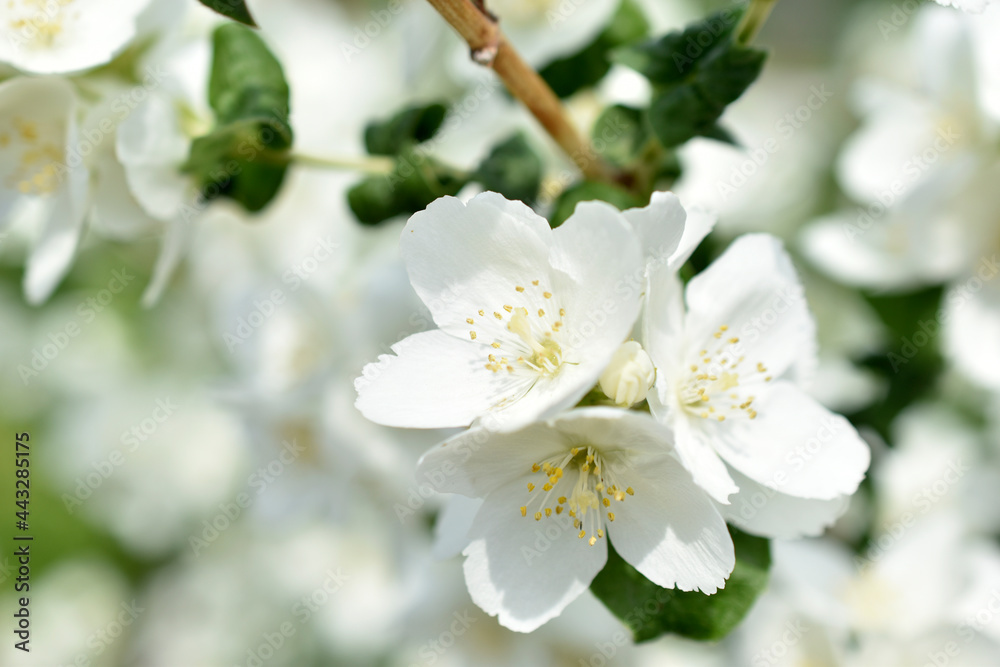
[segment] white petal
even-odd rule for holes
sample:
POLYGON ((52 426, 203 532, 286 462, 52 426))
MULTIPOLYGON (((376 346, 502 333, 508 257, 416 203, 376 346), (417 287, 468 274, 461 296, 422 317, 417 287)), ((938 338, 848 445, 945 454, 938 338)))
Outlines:
POLYGON ((654 419, 640 412, 615 407, 602 406, 581 408, 564 414, 551 422, 571 442, 587 442, 607 451, 627 448, 633 461, 658 460, 673 448, 673 439, 670 431, 654 419))
POLYGON ((738 337, 739 354, 745 355, 750 365, 765 364, 769 374, 777 378, 791 367, 796 376, 806 374, 816 363, 815 323, 808 309, 803 288, 780 241, 774 237, 762 234, 740 236, 713 264, 688 283, 685 293, 688 311, 686 325, 689 354, 695 354, 702 348, 714 349, 718 344, 714 337, 720 326, 728 326, 727 336, 738 337))
POLYGON ((35 229, 37 235, 27 262, 24 283, 25 296, 30 303, 37 304, 47 299, 71 267, 82 232, 88 199, 88 172, 80 159, 72 160, 68 148, 78 146, 76 125, 73 117, 76 105, 72 87, 63 79, 15 79, 0 85, 0 116, 28 117, 34 126, 30 139, 22 133, 15 139, 9 139, 3 155, 4 171, 21 164, 41 146, 61 152, 62 158, 55 166, 59 171, 53 191, 23 194, 13 191, 6 193, 3 204, 14 208, 6 212, 14 224, 26 225, 35 229))
POLYGON ((916 286, 922 283, 920 269, 910 257, 891 252, 880 242, 889 230, 889 225, 882 222, 868 222, 873 219, 862 210, 853 212, 838 212, 816 220, 801 232, 800 247, 804 255, 818 268, 839 282, 852 286, 893 290, 916 286))
POLYGON ((469 542, 469 532, 482 505, 482 498, 471 498, 458 494, 452 494, 445 503, 436 520, 434 532, 435 538, 432 550, 434 557, 443 560, 451 558, 461 553, 469 542))
POLYGON ((713 229, 717 219, 715 214, 696 207, 687 209, 687 215, 683 234, 676 249, 669 259, 668 266, 675 271, 679 270, 702 241, 713 229))
POLYGON ((83 221, 85 213, 84 201, 74 200, 69 193, 62 193, 49 200, 51 206, 40 208, 44 222, 39 220, 44 228, 36 241, 26 264, 24 283, 25 300, 34 305, 44 302, 52 293, 71 268, 83 229, 83 221))
POLYGON ((677 462, 664 457, 661 461, 629 472, 635 495, 613 505, 615 520, 606 524, 613 544, 618 553, 641 573, 659 586, 687 591, 698 590, 710 594, 723 587, 735 564, 734 547, 724 521, 705 492, 695 484, 688 473, 677 462))
POLYGON ((98 175, 93 194, 93 204, 91 208, 91 227, 101 235, 120 240, 134 240, 153 233, 159 226, 159 221, 154 220, 142 209, 129 189, 124 169, 109 151, 100 157, 96 169, 98 175))
POLYGON ((608 203, 593 201, 579 203, 570 218, 554 231, 551 264, 556 270, 556 286, 566 312, 563 319, 568 337, 568 345, 580 358, 571 360, 580 362, 588 358, 598 366, 593 385, 616 350, 632 330, 639 313, 641 293, 645 286, 642 252, 638 239, 620 212, 608 203))
POLYGON ((601 354, 593 354, 583 363, 576 364, 570 363, 564 364, 555 376, 538 378, 533 384, 519 399, 489 413, 481 417, 477 423, 495 430, 510 431, 524 427, 536 421, 554 416, 575 406, 595 385, 610 355, 601 354))
POLYGON ((18 3, 12 2, 0 4, 0 26, 4 26, 0 37, 0 61, 7 62, 22 70, 35 73, 62 73, 86 70, 108 62, 130 42, 136 33, 136 20, 150 0, 77 0, 73 2, 18 3))
POLYGON ((181 219, 177 219, 167 224, 163 237, 161 250, 154 267, 152 276, 141 300, 143 306, 149 308, 157 303, 185 252, 188 242, 192 236, 193 229, 192 224, 181 219))
POLYGON ((492 312, 501 312, 504 304, 518 306, 516 287, 537 279, 550 283, 548 257, 551 232, 547 222, 522 203, 508 201, 496 193, 481 193, 465 204, 453 197, 442 197, 411 217, 404 228, 400 241, 400 251, 415 291, 430 310, 435 322, 441 329, 467 337, 471 328, 482 334, 484 339, 506 334, 502 323, 492 319, 492 312), (475 319, 475 326, 468 325, 467 318, 475 319), (477 315, 483 309, 485 316, 477 315))
POLYGON ((755 400, 758 415, 756 419, 733 418, 721 423, 710 420, 697 420, 704 437, 710 438, 720 456, 733 467, 753 480, 797 497, 830 500, 853 493, 863 478, 870 462, 870 449, 846 419, 829 411, 792 384, 778 381, 755 400))
POLYGON ((436 330, 412 335, 392 347, 393 355, 381 355, 379 361, 367 365, 354 385, 359 394, 356 406, 368 419, 385 425, 415 428, 442 428, 467 426, 477 417, 486 413, 505 397, 518 396, 526 389, 503 373, 494 374, 483 367, 490 348, 471 341, 460 340, 442 331, 436 330))
POLYGON ((500 624, 514 631, 530 632, 557 615, 586 589, 607 560, 607 543, 601 538, 591 547, 586 539, 578 539, 570 518, 564 515, 536 521, 530 516, 522 517, 519 510, 527 495, 523 476, 497 488, 486 498, 471 531, 472 541, 465 550, 464 572, 470 594, 474 602, 490 615, 498 616, 500 624))
POLYGON ((994 123, 1000 120, 1000 42, 994 38, 1000 26, 1000 5, 996 5, 993 9, 975 21, 971 26, 973 56, 975 61, 974 71, 978 80, 975 86, 981 106, 994 123))
POLYGON ((706 491, 713 499, 722 504, 729 503, 728 497, 737 492, 738 488, 730 476, 725 465, 713 448, 705 439, 700 431, 692 428, 685 413, 676 407, 668 408, 661 403, 658 397, 651 395, 648 399, 652 414, 659 420, 672 428, 674 435, 674 449, 682 464, 691 474, 696 484, 706 491))
POLYGON ((668 425, 674 432, 676 453, 697 484, 707 491, 715 500, 726 504, 728 496, 738 490, 727 472, 726 467, 710 445, 702 440, 699 432, 692 430, 683 411, 677 406, 676 385, 684 366, 684 328, 683 285, 670 266, 656 267, 651 276, 644 319, 644 346, 654 363, 657 374, 654 390, 647 397, 651 412, 660 422, 668 425))
POLYGON ((667 392, 672 392, 679 372, 684 363, 684 331, 685 315, 683 297, 683 285, 673 269, 667 266, 661 266, 653 269, 650 275, 648 290, 643 319, 643 346, 651 358, 657 371, 656 387, 664 401, 667 392))
POLYGON ((436 491, 481 498, 513 479, 522 477, 530 472, 533 465, 569 448, 560 432, 545 423, 537 423, 514 433, 500 433, 481 428, 470 429, 432 448, 423 455, 418 465, 417 476, 419 482, 428 484, 436 491))
POLYGON ((855 365, 844 356, 837 354, 821 355, 815 376, 807 388, 808 393, 826 407, 835 412, 850 414, 861 410, 884 396, 886 391, 886 380, 871 369, 855 365))
POLYGON ((665 263, 677 250, 685 229, 685 221, 687 214, 675 194, 668 192, 654 192, 647 207, 629 209, 621 212, 640 238, 646 259, 658 263, 665 263))
POLYGON ((177 216, 184 205, 193 205, 196 200, 191 179, 179 170, 190 150, 190 141, 181 130, 175 104, 167 95, 154 90, 146 100, 137 105, 120 124, 116 137, 116 155, 124 167, 129 188, 142 208, 150 215, 159 220, 170 220, 177 216))
POLYGON ((730 499, 730 505, 718 507, 728 522, 747 532, 764 537, 779 539, 792 539, 808 536, 818 536, 846 511, 850 500, 849 496, 839 496, 830 500, 807 499, 782 493, 754 481, 731 468, 730 473, 739 486, 739 492, 730 499))
POLYGON ((877 201, 888 192, 898 195, 915 186, 921 179, 912 177, 906 169, 914 170, 913 157, 918 156, 932 145, 936 137, 937 120, 934 116, 935 111, 929 104, 897 97, 898 103, 887 109, 883 108, 868 117, 864 125, 846 141, 837 166, 838 179, 845 191, 855 200, 866 204, 877 201))

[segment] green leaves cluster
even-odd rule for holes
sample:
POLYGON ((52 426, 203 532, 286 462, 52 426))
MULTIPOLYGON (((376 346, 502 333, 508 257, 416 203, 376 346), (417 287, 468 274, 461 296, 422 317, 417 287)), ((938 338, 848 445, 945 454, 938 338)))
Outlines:
POLYGON ((550 220, 554 227, 563 222, 580 200, 603 199, 621 207, 643 205, 655 189, 667 189, 683 170, 675 149, 697 135, 735 144, 735 140, 719 122, 727 106, 740 97, 759 75, 767 53, 735 42, 734 32, 743 14, 738 10, 722 10, 684 28, 658 38, 639 41, 646 34, 646 21, 630 0, 624 0, 610 27, 592 44, 574 56, 553 63, 541 71, 557 93, 568 94, 599 81, 614 62, 627 66, 647 77, 652 87, 652 98, 647 109, 616 104, 604 110, 592 130, 591 140, 596 153, 618 172, 614 183, 578 183, 565 190, 556 203, 550 220))
POLYGON ((733 10, 723 10, 676 32, 623 49, 613 54, 616 61, 634 69, 645 76, 653 86, 653 96, 648 112, 649 122, 661 144, 667 148, 676 147, 697 135, 732 142, 730 135, 718 123, 727 106, 739 98, 760 74, 766 57, 766 52, 736 43, 732 34, 743 13, 733 10))
POLYGON ((712 595, 662 588, 652 583, 619 556, 609 543, 608 563, 592 582, 591 590, 631 631, 636 642, 647 641, 668 633, 705 641, 713 641, 725 637, 744 617, 769 581, 770 549, 768 540, 748 535, 730 526, 736 552, 736 565, 724 588, 712 595))
POLYGON ((221 197, 232 199, 252 213, 261 210, 278 194, 290 161, 293 133, 289 120, 289 88, 280 64, 257 34, 244 26, 232 23, 220 26, 213 34, 213 57, 209 86, 209 103, 215 114, 216 125, 211 132, 194 140, 183 170, 193 177, 205 201, 221 197))
POLYGON ((457 194, 466 184, 475 181, 481 183, 485 189, 502 193, 508 198, 531 202, 537 197, 542 175, 542 162, 523 135, 518 132, 498 143, 474 171, 468 172, 453 168, 430 156, 428 143, 438 135, 447 118, 447 107, 441 103, 405 107, 387 120, 371 122, 366 128, 363 136, 368 154, 393 157, 393 167, 390 173, 369 176, 348 191, 349 206, 359 221, 365 224, 376 224, 397 216, 411 214, 422 209, 441 196, 457 194))

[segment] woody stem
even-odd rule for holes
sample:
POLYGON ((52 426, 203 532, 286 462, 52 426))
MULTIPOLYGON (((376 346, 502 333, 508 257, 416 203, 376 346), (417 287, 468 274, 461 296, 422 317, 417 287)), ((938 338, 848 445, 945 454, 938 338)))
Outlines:
POLYGON ((492 67, 512 95, 524 104, 559 146, 589 180, 613 181, 613 171, 593 150, 590 145, 570 122, 561 103, 551 88, 531 66, 527 64, 506 39, 498 27, 496 20, 471 0, 427 0, 443 16, 469 45, 473 59, 482 64, 492 67))

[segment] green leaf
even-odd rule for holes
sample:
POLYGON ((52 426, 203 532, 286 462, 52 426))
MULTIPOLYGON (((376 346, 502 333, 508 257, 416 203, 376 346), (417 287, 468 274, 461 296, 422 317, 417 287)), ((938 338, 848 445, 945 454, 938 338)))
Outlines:
POLYGON ((623 0, 606 29, 589 45, 574 55, 552 61, 540 70, 540 74, 561 99, 567 97, 584 88, 592 86, 601 81, 611 67, 611 59, 610 55, 613 50, 642 38, 648 34, 649 25, 638 5, 632 0, 623 0))
POLYGON ((365 146, 369 154, 395 156, 417 144, 427 141, 435 135, 443 123, 447 113, 447 107, 439 102, 423 106, 412 106, 404 109, 385 121, 371 123, 366 126, 364 136, 365 146))
POLYGON ((242 120, 254 120, 270 124, 280 131, 285 146, 291 146, 292 134, 289 122, 289 105, 290 91, 281 65, 258 34, 240 25, 226 23, 215 30, 213 37, 213 60, 209 85, 209 103, 215 113, 218 124, 223 125, 242 120))
POLYGON ((684 30, 616 52, 614 56, 617 61, 639 71, 650 80, 654 89, 648 116, 653 130, 663 146, 669 148, 681 144, 695 136, 705 136, 729 142, 733 139, 718 123, 727 106, 740 97, 759 75, 766 57, 766 52, 735 44, 731 34, 741 14, 734 10, 724 10, 688 27, 684 30))
POLYGON ((351 188, 347 196, 350 208, 360 222, 371 225, 379 223, 399 215, 407 215, 422 210, 435 199, 448 195, 455 195, 469 180, 469 176, 447 167, 428 157, 410 151, 398 158, 393 173, 382 176, 369 176, 351 188))
POLYGON ((621 105, 613 105, 605 109, 592 128, 591 137, 592 143, 604 159, 618 166, 630 165, 639 155, 652 135, 643 110, 621 105))
POLYGON ((740 143, 731 132, 719 124, 718 123, 704 132, 702 136, 713 139, 720 142, 729 144, 733 146, 739 147, 740 143))
POLYGON ((245 4, 245 0, 198 0, 205 6, 222 15, 251 27, 257 27, 257 26, 245 4))
POLYGON ((470 179, 469 175, 445 166, 415 149, 417 145, 431 139, 441 127, 447 115, 447 107, 440 103, 406 107, 387 120, 369 123, 366 127, 364 137, 366 149, 371 155, 384 155, 396 158, 393 171, 387 175, 369 176, 348 190, 348 203, 358 220, 365 224, 376 224, 400 215, 410 214, 423 209, 430 203, 441 196, 456 194, 470 179))
POLYGON ((193 141, 188 159, 182 169, 195 179, 205 200, 225 197, 238 201, 247 211, 256 212, 265 207, 279 192, 289 163, 293 134, 289 121, 289 89, 280 64, 260 37, 248 28, 235 24, 228 24, 218 27, 213 36, 213 59, 209 84, 209 102, 216 115, 216 128, 193 141))
POLYGON ((680 175, 680 165, 675 152, 663 148, 653 134, 646 111, 622 105, 615 105, 605 109, 594 125, 591 134, 591 143, 604 159, 619 168, 618 183, 626 187, 640 200, 648 200, 649 195, 656 189, 669 189, 680 175))
POLYGON ((554 228, 562 224, 573 212, 580 201, 600 200, 610 203, 620 209, 630 208, 645 205, 632 194, 620 186, 602 182, 584 181, 569 188, 562 193, 556 203, 554 211, 550 219, 550 225, 554 228))
POLYGON ((369 176, 348 190, 347 197, 349 206, 359 221, 365 224, 373 225, 406 212, 394 195, 394 188, 390 181, 388 176, 369 176))
POLYGON ((651 640, 668 633, 704 641, 720 640, 735 628, 767 585, 770 565, 770 549, 768 540, 748 535, 730 526, 736 550, 736 566, 726 583, 726 587, 712 595, 662 588, 652 583, 619 556, 609 544, 607 565, 592 582, 591 590, 631 631, 636 642, 651 640))
POLYGON ((501 193, 508 199, 516 199, 530 204, 537 198, 543 174, 543 165, 541 160, 528 143, 523 134, 519 132, 495 146, 487 157, 478 167, 475 177, 486 189, 501 193))
POLYGON ((612 56, 614 61, 632 68, 642 74, 654 84, 669 84, 681 82, 704 60, 717 48, 731 39, 733 30, 741 15, 740 10, 725 10, 713 14, 703 20, 689 25, 682 31, 673 31, 659 38, 653 39, 618 50, 612 56))
POLYGON ((267 132, 267 127, 247 120, 220 127, 209 134, 193 140, 188 160, 183 169, 192 175, 200 185, 201 194, 206 201, 221 197, 225 197, 238 202, 249 212, 261 211, 278 193, 283 182, 289 160, 288 154, 272 154, 267 152, 268 139, 277 134, 267 132))

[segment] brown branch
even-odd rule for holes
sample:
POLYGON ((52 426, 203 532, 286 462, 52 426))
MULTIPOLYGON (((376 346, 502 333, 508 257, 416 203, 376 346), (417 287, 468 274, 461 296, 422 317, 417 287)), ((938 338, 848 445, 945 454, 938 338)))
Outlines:
POLYGON ((469 45, 472 58, 478 63, 492 67, 514 97, 522 102, 589 180, 613 181, 613 173, 607 164, 594 152, 589 143, 571 124, 558 98, 548 85, 531 66, 527 64, 505 38, 494 19, 474 4, 472 0, 427 0, 444 17, 469 45))

